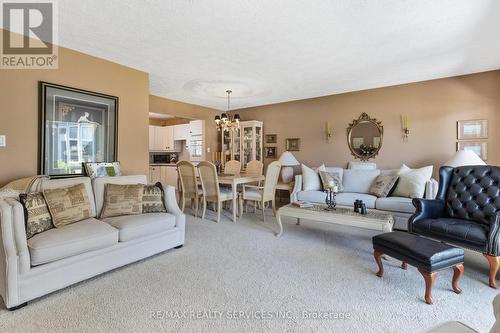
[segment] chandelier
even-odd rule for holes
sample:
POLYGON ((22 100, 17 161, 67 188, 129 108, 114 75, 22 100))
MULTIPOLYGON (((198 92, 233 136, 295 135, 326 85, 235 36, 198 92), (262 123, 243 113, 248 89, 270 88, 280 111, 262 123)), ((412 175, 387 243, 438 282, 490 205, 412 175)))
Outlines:
POLYGON ((232 92, 232 90, 226 90, 227 96, 227 109, 226 113, 222 113, 220 116, 218 115, 215 116, 215 121, 218 131, 222 131, 220 130, 226 131, 235 130, 240 128, 240 118, 239 114, 234 114, 236 115, 232 116, 229 114, 230 110, 230 95, 232 92))

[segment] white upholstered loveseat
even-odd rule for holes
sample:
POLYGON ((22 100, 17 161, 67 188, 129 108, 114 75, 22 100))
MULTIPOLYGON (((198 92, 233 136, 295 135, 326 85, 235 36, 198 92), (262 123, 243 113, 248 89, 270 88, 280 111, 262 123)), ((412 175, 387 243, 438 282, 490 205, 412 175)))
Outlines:
POLYGON ((174 186, 163 186, 167 213, 153 213, 113 217, 97 220, 103 205, 105 183, 122 184, 147 184, 146 176, 97 177, 94 181, 86 177, 46 180, 41 183, 42 189, 51 188, 66 187, 81 183, 85 185, 91 206, 91 218, 58 228, 53 228, 27 239, 23 207, 18 200, 11 198, 0 200, 0 293, 6 306, 10 309, 18 307, 33 299, 113 269, 142 259, 166 250, 184 245, 185 235, 185 216, 177 205, 174 186))
MULTIPOLYGON (((393 196, 389 196, 384 198, 377 198, 376 196, 369 194, 370 186, 379 174, 395 172, 393 170, 363 169, 345 169, 337 167, 325 167, 326 171, 339 174, 342 181, 343 188, 343 192, 337 194, 336 199, 337 205, 341 206, 352 207, 356 199, 363 200, 367 208, 389 212, 393 215, 395 223, 394 229, 407 230, 407 225, 408 219, 415 211, 411 198, 393 196)), ((307 201, 317 203, 325 203, 326 194, 322 191, 304 191, 303 186, 302 175, 296 175, 294 186, 291 196, 291 202, 300 201, 307 201)), ((434 199, 437 193, 438 183, 435 179, 431 179, 425 183, 425 198, 430 199, 434 199)))

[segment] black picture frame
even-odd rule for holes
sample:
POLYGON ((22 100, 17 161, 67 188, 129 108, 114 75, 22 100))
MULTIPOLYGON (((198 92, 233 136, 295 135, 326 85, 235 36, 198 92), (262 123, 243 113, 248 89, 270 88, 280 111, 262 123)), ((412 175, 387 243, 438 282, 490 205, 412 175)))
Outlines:
POLYGON ((85 175, 82 164, 86 162, 113 162, 117 160, 118 150, 118 125, 119 97, 43 81, 39 81, 39 127, 38 172, 53 178, 59 178, 81 176, 85 175))
POLYGON ((277 157, 277 147, 265 147, 265 158, 276 159, 277 157))

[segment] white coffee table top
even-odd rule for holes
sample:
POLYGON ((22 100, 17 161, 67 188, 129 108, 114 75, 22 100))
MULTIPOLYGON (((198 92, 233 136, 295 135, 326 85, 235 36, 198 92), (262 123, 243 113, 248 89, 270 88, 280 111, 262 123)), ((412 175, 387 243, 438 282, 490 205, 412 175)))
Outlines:
POLYGON ((391 232, 394 224, 394 219, 392 214, 369 209, 366 215, 355 213, 351 207, 338 207, 334 210, 326 210, 326 205, 315 205, 311 208, 301 208, 293 204, 289 204, 278 209, 276 216, 280 230, 276 235, 278 237, 282 236, 283 230, 281 219, 282 216, 286 216, 299 219, 303 219, 320 222, 337 224, 387 232, 391 232))

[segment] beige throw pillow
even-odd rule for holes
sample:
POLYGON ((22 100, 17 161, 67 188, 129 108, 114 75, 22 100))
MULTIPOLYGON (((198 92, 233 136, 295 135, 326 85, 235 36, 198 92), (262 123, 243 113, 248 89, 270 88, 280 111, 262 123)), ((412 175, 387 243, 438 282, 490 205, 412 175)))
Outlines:
POLYGON ((46 189, 43 192, 49 210, 52 217, 52 221, 55 227, 57 228, 83 220, 89 218, 92 212, 85 185, 81 183, 73 186, 64 188, 46 189))
POLYGON ((433 171, 433 166, 429 166, 418 169, 411 169, 404 165, 400 168, 400 173, 398 183, 395 189, 391 196, 407 197, 412 198, 423 198, 425 191, 426 183, 431 179, 433 171))
POLYGON ((372 184, 370 188, 369 193, 376 196, 380 198, 387 197, 391 190, 394 186, 399 176, 397 175, 379 175, 376 179, 372 184))
POLYGON ((24 208, 25 212, 25 218, 26 232, 27 240, 37 234, 53 228, 52 219, 42 192, 32 192, 34 193, 21 194, 19 197, 20 201, 24 208))
POLYGON ((331 187, 332 185, 337 187, 337 191, 335 192, 342 192, 343 189, 340 174, 336 172, 320 171, 319 170, 319 174, 322 182, 322 187, 324 190, 331 187))
POLYGON ((303 184, 303 186, 302 190, 305 191, 319 191, 322 189, 322 185, 320 177, 318 173, 318 172, 322 171, 326 171, 325 166, 324 164, 319 167, 315 169, 310 168, 303 164, 301 164, 303 184))
POLYGON ((142 202, 142 213, 161 213, 166 212, 163 197, 164 199, 163 193, 163 189, 161 183, 158 182, 154 185, 146 185, 144 186, 142 202))
POLYGON ((125 184, 127 185, 111 184, 107 183, 105 186, 103 207, 100 216, 102 218, 126 215, 134 215, 141 214, 143 209, 142 204, 144 188, 144 185, 140 184, 125 184))

